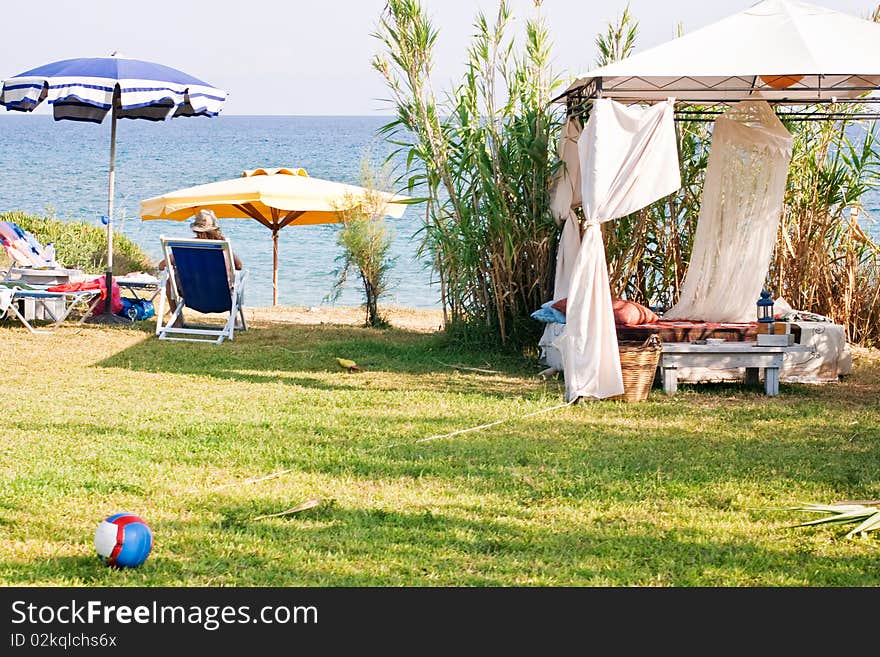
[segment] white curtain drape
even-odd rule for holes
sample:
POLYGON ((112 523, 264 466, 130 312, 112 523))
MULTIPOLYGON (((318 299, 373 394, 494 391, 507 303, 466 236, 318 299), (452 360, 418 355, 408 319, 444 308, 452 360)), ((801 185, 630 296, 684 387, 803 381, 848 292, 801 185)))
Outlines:
POLYGON ((784 194, 793 146, 792 137, 766 101, 743 101, 734 105, 716 120, 706 173, 701 207, 690 262, 683 284, 679 302, 664 315, 664 319, 679 319, 720 322, 748 322, 756 319, 756 302, 765 281, 783 207, 784 194))
POLYGON ((582 126, 578 118, 569 118, 561 135, 558 153, 563 165, 560 169, 551 200, 551 211, 558 224, 563 226, 556 258, 556 272, 554 286, 554 299, 558 300, 568 296, 569 281, 580 246, 580 229, 573 209, 581 205, 580 165, 578 146, 578 140, 582 132, 582 126))
POLYGON ((601 399, 622 394, 624 391, 605 256, 600 224, 636 211, 677 190, 681 185, 674 117, 674 99, 646 108, 622 105, 609 99, 596 99, 578 142, 581 179, 582 205, 587 225, 569 282, 566 329, 562 348, 567 402, 582 397, 601 399))
MULTIPOLYGON (((558 171, 551 199, 551 211, 558 225, 562 225, 560 240, 557 248, 553 300, 559 300, 568 297, 570 276, 580 247, 580 227, 573 209, 581 205, 580 172, 578 141, 582 128, 580 120, 575 117, 570 117, 562 131, 558 148, 558 156, 563 164, 558 171)), ((542 361, 549 366, 559 370, 563 369, 562 357, 557 342, 564 335, 565 325, 553 322, 547 322, 539 343, 542 361)))

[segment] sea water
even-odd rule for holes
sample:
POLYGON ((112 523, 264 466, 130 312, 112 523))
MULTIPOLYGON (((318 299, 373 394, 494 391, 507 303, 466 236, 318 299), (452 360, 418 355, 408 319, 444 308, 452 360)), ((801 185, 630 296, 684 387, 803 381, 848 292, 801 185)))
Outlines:
MULTIPOLYGON (((214 118, 181 118, 163 122, 119 120, 117 134, 114 229, 131 239, 156 261, 160 259, 160 236, 191 237, 187 222, 139 220, 140 201, 178 189, 240 176, 244 170, 262 167, 302 167, 313 177, 360 185, 361 164, 365 157, 374 163, 382 162, 394 148, 376 135, 379 128, 390 120, 386 117, 328 116, 221 116, 214 118)), ((107 210, 110 125, 52 121, 52 116, 1 112, 0 117, 0 211, 21 210, 36 214, 51 213, 59 219, 85 221, 99 225, 107 210)), ((285 227, 279 234, 279 304, 320 306, 333 289, 341 250, 336 241, 338 225, 285 227)), ((409 206, 401 219, 386 219, 393 232, 391 287, 381 303, 416 308, 439 307, 439 287, 427 261, 419 253, 423 205, 409 206)), ((272 241, 270 231, 252 219, 221 219, 221 227, 249 272, 247 303, 253 307, 272 304, 272 241)), ((356 306, 363 301, 357 278, 353 276, 335 303, 356 306)), ((880 219, 880 193, 864 199, 870 212, 880 219)), ((880 240, 880 224, 870 223, 865 228, 880 240)))
MULTIPOLYGON (((189 223, 165 220, 141 221, 139 214, 141 200, 187 187, 238 177, 247 169, 284 166, 304 168, 310 176, 358 185, 364 158, 380 165, 393 150, 376 132, 391 119, 386 117, 226 116, 212 117, 179 118, 164 122, 120 120, 117 125, 114 231, 131 239, 157 262, 161 257, 160 235, 191 238, 189 223)), ((0 211, 21 210, 36 214, 48 213, 64 221, 84 221, 98 225, 107 213, 110 125, 53 120, 51 116, 4 113, 0 115, 0 211)), ((279 231, 279 304, 314 306, 325 304, 337 278, 341 250, 336 241, 339 225, 291 226, 279 231)), ((439 286, 420 250, 423 205, 408 206, 402 218, 384 220, 393 233, 391 287, 380 303, 415 308, 439 308, 439 286)), ((272 304, 272 232, 253 219, 220 219, 221 228, 249 272, 246 301, 249 306, 267 306, 272 304)), ((335 304, 359 305, 363 299, 358 277, 352 275, 335 304)))

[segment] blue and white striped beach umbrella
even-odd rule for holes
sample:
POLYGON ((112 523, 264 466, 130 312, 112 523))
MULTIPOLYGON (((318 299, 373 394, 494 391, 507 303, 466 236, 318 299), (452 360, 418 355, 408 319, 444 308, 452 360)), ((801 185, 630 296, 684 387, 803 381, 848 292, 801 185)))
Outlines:
POLYGON ((115 118, 132 118, 158 121, 180 116, 215 116, 219 114, 227 96, 225 92, 181 71, 160 64, 112 56, 111 57, 70 59, 52 63, 27 71, 4 81, 0 95, 0 103, 10 110, 31 111, 46 99, 52 105, 55 120, 73 120, 101 123, 114 106, 114 96, 117 96, 115 118))
MULTIPOLYGON (((116 125, 119 118, 159 121, 182 116, 218 116, 225 102, 228 93, 183 72, 160 64, 113 55, 109 57, 70 59, 51 63, 19 74, 4 81, 0 90, 0 103, 8 110, 31 112, 45 100, 52 106, 55 120, 69 120, 101 123, 107 115, 111 114, 111 134, 107 228, 108 234, 107 289, 112 290, 113 245, 112 238, 115 166, 116 125)), ((108 317, 112 312, 110 303, 106 303, 108 317)))

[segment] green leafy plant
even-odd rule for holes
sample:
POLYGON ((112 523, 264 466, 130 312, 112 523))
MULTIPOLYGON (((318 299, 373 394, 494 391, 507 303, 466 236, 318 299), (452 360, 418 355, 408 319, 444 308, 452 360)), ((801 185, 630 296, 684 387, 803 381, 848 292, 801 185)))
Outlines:
POLYGON ((831 515, 822 518, 801 523, 795 526, 801 527, 825 524, 845 524, 860 523, 846 534, 846 538, 853 538, 858 535, 864 537, 868 532, 880 529, 880 500, 865 502, 844 502, 827 505, 821 504, 807 504, 791 508, 790 510, 814 513, 827 513, 831 515))
POLYGON ((533 344, 539 327, 529 315, 552 295, 553 249, 558 230, 550 212, 549 185, 557 164, 555 153, 562 106, 549 103, 559 80, 550 72, 550 35, 542 18, 527 21, 521 53, 510 33, 513 20, 508 2, 500 1, 494 21, 478 13, 463 79, 442 103, 432 87, 432 56, 438 34, 419 0, 389 0, 375 34, 385 50, 374 59, 374 67, 385 79, 396 110, 396 119, 382 130, 387 140, 396 145, 408 162, 407 181, 410 193, 417 189, 426 197, 422 252, 428 254, 439 277, 446 320, 461 336, 517 344, 533 344))
POLYGON ((387 326, 387 322, 379 313, 378 300, 389 288, 389 273, 393 266, 395 258, 389 255, 393 239, 393 233, 383 220, 387 202, 379 188, 388 186, 379 180, 387 178, 387 173, 376 171, 366 158, 362 165, 361 179, 365 192, 359 199, 351 196, 344 199, 337 212, 343 224, 337 235, 337 241, 343 252, 336 260, 340 263, 337 280, 328 298, 335 299, 340 295, 351 271, 356 271, 363 285, 366 326, 377 328, 387 326))
MULTIPOLYGON (((880 247, 862 230, 858 220, 860 215, 870 220, 861 201, 865 194, 880 187, 880 145, 873 125, 847 118, 831 121, 801 122, 787 126, 794 136, 795 142, 784 212, 780 223, 779 236, 770 269, 770 288, 795 307, 828 316, 847 328, 849 340, 866 346, 880 342, 880 297, 877 290, 880 277, 880 247)), ((844 115, 860 110, 859 105, 831 106, 844 115)))
MULTIPOLYGON (((49 217, 42 217, 18 211, 13 211, 0 214, 0 221, 11 221, 32 234, 43 244, 54 244, 57 260, 65 267, 96 274, 104 272, 106 267, 107 247, 107 236, 104 228, 86 222, 70 221, 62 221, 49 217)), ((118 275, 136 271, 152 271, 156 265, 140 247, 122 234, 115 234, 114 239, 114 256, 113 271, 118 275)), ((5 256, 0 250, 0 255, 5 256)))
POLYGON ((616 23, 608 23, 604 32, 599 33, 595 39, 595 44, 598 50, 595 64, 601 67, 628 57, 633 51, 638 36, 639 24, 632 13, 628 2, 616 23))

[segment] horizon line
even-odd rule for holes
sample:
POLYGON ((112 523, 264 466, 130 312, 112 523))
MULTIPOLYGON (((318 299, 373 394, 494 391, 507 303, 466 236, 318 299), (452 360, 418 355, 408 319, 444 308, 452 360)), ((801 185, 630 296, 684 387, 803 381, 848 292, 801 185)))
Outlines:
MULTIPOLYGON (((365 117, 392 118, 396 116, 395 114, 339 114, 335 113, 327 114, 316 114, 312 113, 304 114, 259 114, 237 113, 221 113, 221 114, 215 117, 205 117, 208 118, 220 118, 224 116, 249 117, 357 117, 361 118, 365 117)), ((29 112, 8 111, 4 112, 0 112, 0 117, 21 116, 45 116, 53 119, 51 112, 29 112)), ((195 118, 193 117, 176 117, 179 118, 195 118)))

